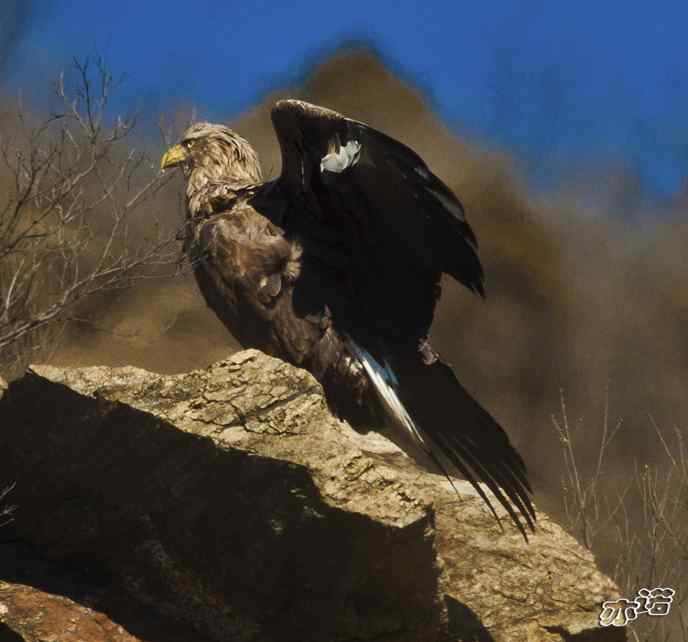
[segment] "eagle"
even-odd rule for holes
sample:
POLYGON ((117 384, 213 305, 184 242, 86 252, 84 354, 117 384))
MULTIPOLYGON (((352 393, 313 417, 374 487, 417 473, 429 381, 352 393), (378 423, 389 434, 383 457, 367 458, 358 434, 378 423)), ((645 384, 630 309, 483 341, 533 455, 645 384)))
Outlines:
POLYGON ((279 100, 270 113, 283 158, 280 176, 264 181, 256 152, 244 138, 224 125, 198 121, 187 128, 179 144, 168 149, 161 161, 161 169, 180 167, 186 179, 186 228, 183 248, 192 261, 197 284, 208 305, 242 345, 258 349, 310 371, 323 386, 328 403, 335 412, 356 425, 378 419, 397 430, 402 442, 436 465, 451 482, 451 473, 465 476, 502 526, 488 493, 498 500, 527 541, 527 528, 534 532, 535 515, 525 465, 500 424, 462 387, 452 368, 430 345, 428 337, 444 273, 452 277, 476 294, 484 297, 484 274, 478 255, 478 243, 458 198, 411 148, 372 127, 326 108, 295 99, 279 100))

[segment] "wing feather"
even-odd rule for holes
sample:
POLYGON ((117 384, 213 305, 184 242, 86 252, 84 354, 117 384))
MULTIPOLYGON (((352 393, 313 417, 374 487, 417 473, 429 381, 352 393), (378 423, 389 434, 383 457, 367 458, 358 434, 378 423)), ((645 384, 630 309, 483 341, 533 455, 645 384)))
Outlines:
MULTIPOLYGON (((443 470, 446 462, 462 472, 497 517, 487 493, 478 482, 483 482, 522 532, 534 528, 535 515, 524 463, 499 424, 460 385, 451 367, 435 357, 425 361, 420 352, 429 331, 438 297, 441 273, 448 274, 474 292, 484 296, 484 275, 478 256, 478 243, 459 199, 408 146, 371 127, 327 109, 296 100, 279 101, 271 114, 282 152, 282 171, 279 183, 288 196, 302 230, 332 228, 336 256, 345 258, 334 267, 352 279, 356 296, 340 308, 333 307, 335 321, 383 365, 388 357, 398 381, 400 400, 425 440, 434 446, 428 452, 443 470)), ((310 255, 327 259, 327 253, 314 243, 310 255)))
POLYGON ((500 425, 460 384, 451 366, 439 359, 431 364, 423 364, 411 358, 393 360, 393 366, 398 376, 402 401, 429 441, 437 445, 438 452, 465 475, 494 513, 493 506, 475 480, 484 482, 518 527, 525 534, 521 518, 532 531, 536 517, 530 497, 532 490, 526 476, 525 464, 500 425))
MULTIPOLYGON (((381 235, 393 237, 398 248, 397 261, 412 263, 417 269, 432 273, 437 271, 449 274, 474 292, 484 295, 484 276, 477 252, 477 241, 458 198, 427 166, 420 156, 404 144, 365 124, 345 117, 333 111, 297 100, 278 101, 272 112, 272 119, 280 144, 283 162, 281 180, 294 201, 303 204, 317 216, 334 218, 332 198, 346 204, 346 196, 354 187, 367 200, 369 207, 364 212, 370 218, 366 229, 368 242, 374 244, 381 235)), ((361 208, 354 203, 350 211, 361 214, 361 208)), ((343 221, 337 220, 332 223, 341 226, 343 221)))

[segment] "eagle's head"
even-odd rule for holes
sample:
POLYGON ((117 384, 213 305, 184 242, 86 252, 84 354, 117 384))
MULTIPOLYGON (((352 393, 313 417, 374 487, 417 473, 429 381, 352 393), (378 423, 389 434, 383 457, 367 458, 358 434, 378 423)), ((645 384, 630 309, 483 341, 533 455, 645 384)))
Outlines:
POLYGON ((261 181, 261 169, 256 152, 246 140, 224 125, 204 122, 193 123, 185 132, 179 144, 172 147, 161 158, 161 169, 180 167, 189 181, 189 188, 199 189, 209 182, 214 182, 254 184, 261 181))

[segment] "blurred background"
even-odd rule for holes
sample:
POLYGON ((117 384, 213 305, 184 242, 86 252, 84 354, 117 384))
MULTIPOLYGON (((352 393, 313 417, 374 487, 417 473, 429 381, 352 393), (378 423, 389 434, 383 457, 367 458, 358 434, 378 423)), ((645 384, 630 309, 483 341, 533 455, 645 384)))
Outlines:
MULTIPOLYGON (((688 58, 685 45, 688 4, 664 0, 655 3, 500 1, 482 3, 389 1, 340 3, 208 2, 33 2, 6 0, 0 10, 0 94, 8 109, 18 101, 38 118, 52 112, 51 82, 77 58, 101 56, 120 83, 110 97, 111 113, 136 113, 138 125, 127 143, 148 153, 147 171, 153 174, 164 147, 159 128, 175 137, 190 118, 227 122, 257 147, 266 175, 279 174, 279 153, 269 120, 269 108, 279 97, 292 96, 319 103, 366 122, 412 146, 459 195, 478 236, 487 278, 487 300, 482 302, 448 281, 432 333, 435 346, 452 362, 465 385, 505 425, 528 462, 539 503, 567 524, 629 591, 639 582, 685 582, 686 533, 670 532, 670 523, 688 523, 688 465, 683 444, 688 408, 685 377, 688 367, 688 254, 688 58), (653 555, 662 557, 663 571, 640 565, 653 555), (656 540, 657 514, 664 522, 665 538, 656 540), (619 423, 621 427, 610 444, 605 442, 619 423), (625 526, 639 535, 619 535, 625 526)), ((189 275, 95 295, 77 303, 79 321, 67 323, 40 359, 63 365, 130 364, 166 373, 199 368, 239 348, 201 300, 189 275)), ((172 229, 182 220, 181 176, 166 183, 148 207, 172 229)))

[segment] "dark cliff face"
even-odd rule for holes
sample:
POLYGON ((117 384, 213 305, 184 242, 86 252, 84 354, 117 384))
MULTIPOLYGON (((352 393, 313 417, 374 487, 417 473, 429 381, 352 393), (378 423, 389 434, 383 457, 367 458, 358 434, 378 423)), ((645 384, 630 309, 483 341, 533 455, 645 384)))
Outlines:
POLYGON ((16 564, 0 564, 0 623, 29 641, 36 638, 40 612, 62 613, 55 626, 72 616, 74 631, 95 621, 122 626, 132 637, 92 637, 88 640, 171 640, 169 622, 177 620, 192 631, 187 640, 387 640, 415 642, 445 640, 539 641, 624 639, 623 631, 597 628, 601 602, 617 595, 613 583, 596 570, 593 557, 540 512, 537 532, 528 546, 508 522, 503 534, 469 484, 458 482, 459 499, 441 477, 423 471, 379 433, 359 434, 329 414, 319 384, 307 373, 251 349, 202 370, 166 377, 130 367, 66 369, 38 365, 12 384, 0 403, 0 469, 7 480, 17 481, 11 500, 19 506, 14 521, 0 531, 0 561, 20 546, 27 561, 20 573, 16 564), (83 570, 89 576, 80 585, 94 588, 69 591, 64 581, 48 581, 66 568, 83 570), (29 572, 39 557, 52 560, 29 572))

